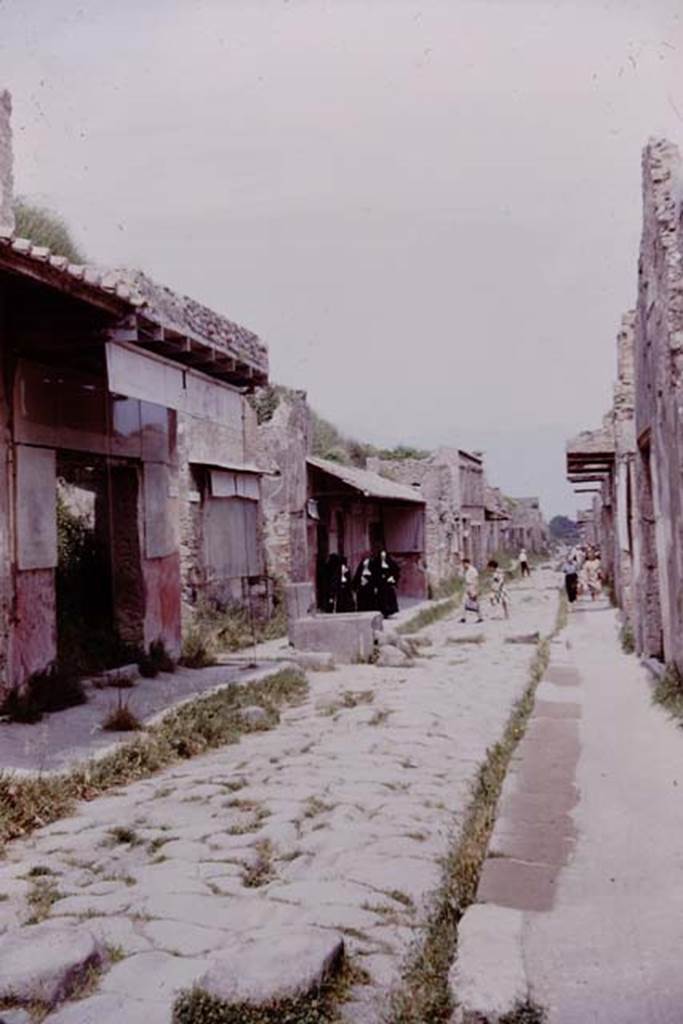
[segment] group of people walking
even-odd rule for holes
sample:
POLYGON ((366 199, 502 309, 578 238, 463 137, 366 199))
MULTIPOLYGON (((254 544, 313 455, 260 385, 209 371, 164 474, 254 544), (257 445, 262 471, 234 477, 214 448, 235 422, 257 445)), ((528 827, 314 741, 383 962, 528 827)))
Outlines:
POLYGON ((563 564, 562 569, 565 579, 565 589, 569 603, 574 603, 578 596, 589 596, 594 601, 602 591, 604 580, 600 551, 596 548, 583 545, 578 545, 569 552, 563 564))
MULTIPOLYGON (((483 622, 479 590, 479 571, 466 556, 462 561, 465 593, 460 622, 466 622, 468 614, 475 614, 477 623, 483 622)), ((487 565, 487 569, 490 573, 489 584, 489 602, 492 609, 499 609, 506 620, 510 617, 510 601, 509 594, 506 584, 506 572, 495 559, 490 559, 487 565)), ((523 548, 519 551, 518 562, 521 578, 529 577, 531 573, 527 551, 523 548)))
POLYGON ((361 560, 352 576, 346 556, 335 553, 330 554, 325 565, 323 607, 327 613, 378 611, 387 619, 398 612, 397 589, 400 577, 400 565, 383 549, 374 555, 366 554, 361 560))
MULTIPOLYGON (((322 607, 325 612, 336 613, 379 611, 387 619, 398 612, 397 589, 400 577, 400 565, 384 549, 373 555, 367 554, 363 556, 352 575, 346 556, 336 553, 330 554, 324 566, 322 607)), ((480 573, 468 557, 462 559, 462 571, 465 587, 464 601, 460 621, 466 623, 468 614, 475 614, 477 622, 483 622, 480 599, 480 573)), ((492 609, 500 609, 505 619, 509 618, 510 604, 505 572, 494 558, 486 564, 490 575, 489 601, 492 609)), ((531 575, 527 552, 522 548, 517 559, 522 577, 531 575)))

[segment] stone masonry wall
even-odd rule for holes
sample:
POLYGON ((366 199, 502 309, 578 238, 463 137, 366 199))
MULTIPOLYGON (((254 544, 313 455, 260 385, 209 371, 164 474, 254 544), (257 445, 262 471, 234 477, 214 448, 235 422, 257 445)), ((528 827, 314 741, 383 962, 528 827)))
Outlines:
POLYGON ((0 231, 13 231, 14 227, 13 198, 13 166, 11 120, 11 97, 8 91, 0 90, 0 231))
POLYGON ((636 311, 629 311, 623 316, 617 338, 617 381, 614 389, 613 424, 615 443, 615 460, 614 477, 611 483, 613 511, 612 541, 613 545, 614 584, 617 600, 630 624, 634 622, 633 565, 635 542, 634 514, 635 502, 635 454, 636 450, 635 427, 634 345, 636 311))
POLYGON ((677 148, 665 140, 651 140, 643 152, 643 225, 640 254, 638 299, 635 330, 635 414, 638 443, 637 472, 639 555, 636 578, 637 599, 641 614, 638 630, 638 647, 646 654, 662 653, 666 662, 674 662, 683 672, 683 535, 681 474, 683 446, 683 241, 681 223, 683 193, 681 159, 677 148))
POLYGON ((268 575, 279 581, 302 582, 307 581, 309 568, 306 506, 308 494, 306 461, 312 449, 312 414, 304 392, 286 391, 282 389, 277 391, 277 404, 270 418, 263 418, 255 433, 255 459, 265 474, 262 480, 262 510, 264 545, 268 575))
POLYGON ((440 451, 425 459, 385 459, 373 458, 368 460, 368 468, 406 486, 417 486, 426 502, 425 523, 425 557, 429 587, 433 590, 450 580, 459 568, 460 560, 460 509, 458 479, 458 453, 454 449, 454 458, 450 459, 447 451, 440 451))

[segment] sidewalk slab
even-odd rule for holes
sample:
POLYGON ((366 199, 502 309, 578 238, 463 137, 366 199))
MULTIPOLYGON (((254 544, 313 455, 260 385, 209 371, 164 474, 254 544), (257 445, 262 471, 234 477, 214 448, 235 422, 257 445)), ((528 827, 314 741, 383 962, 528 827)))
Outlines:
MULTIPOLYGON (((523 959, 530 1001, 544 1009, 549 1024, 679 1024, 683 1018, 683 973, 680 969, 680 952, 683 947, 683 859, 679 851, 683 828, 683 738, 675 722, 652 704, 646 671, 636 658, 620 652, 616 613, 604 602, 584 610, 580 605, 570 613, 565 649, 573 664, 556 664, 554 646, 548 671, 538 690, 534 716, 512 762, 477 896, 492 913, 502 908, 521 915, 521 945, 502 952, 511 959, 500 968, 504 975, 523 959)), ((480 991, 491 968, 483 937, 479 949, 462 949, 470 990, 480 991)), ((477 1023, 499 1020, 499 1006, 489 1010, 483 1000, 477 1023)), ((488 941, 494 949, 497 939, 489 928, 488 941)), ((514 998, 510 993, 506 1013, 514 1010, 514 998)))
POLYGON ((449 974, 449 986, 457 1002, 452 1024, 479 1024, 483 1017, 486 1021, 497 1022, 514 1004, 523 1004, 529 994, 522 953, 523 915, 518 911, 492 906, 474 905, 466 911, 459 925, 458 956, 449 974))

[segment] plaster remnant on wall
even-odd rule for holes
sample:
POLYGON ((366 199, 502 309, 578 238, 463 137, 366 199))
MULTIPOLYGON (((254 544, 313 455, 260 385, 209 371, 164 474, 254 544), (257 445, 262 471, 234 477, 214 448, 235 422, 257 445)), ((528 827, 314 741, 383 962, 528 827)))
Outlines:
POLYGON ((11 119, 12 104, 10 92, 0 89, 0 234, 9 234, 13 232, 15 224, 13 206, 13 157, 11 119))

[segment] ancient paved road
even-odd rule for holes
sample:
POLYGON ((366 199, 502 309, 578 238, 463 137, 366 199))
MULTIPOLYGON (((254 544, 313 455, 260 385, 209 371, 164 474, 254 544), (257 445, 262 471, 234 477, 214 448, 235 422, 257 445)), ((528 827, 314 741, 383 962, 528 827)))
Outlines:
POLYGON ((346 1012, 352 1021, 375 1021, 426 912, 430 894, 440 881, 440 857, 454 839, 469 798, 470 784, 490 745, 500 737, 511 708, 526 687, 533 646, 504 644, 506 634, 551 629, 557 609, 556 574, 538 571, 529 583, 513 588, 513 622, 487 621, 483 627, 461 626, 454 617, 428 628, 433 644, 414 667, 399 670, 357 665, 310 676, 310 696, 303 705, 286 711, 277 730, 246 736, 238 746, 231 746, 79 807, 77 814, 11 846, 0 873, 0 934, 29 929, 26 897, 35 881, 25 877, 32 868, 50 867, 59 896, 50 909, 54 922, 92 930, 126 955, 103 975, 93 995, 51 1013, 49 1024, 168 1023, 174 992, 203 974, 215 952, 267 935, 274 941, 294 924, 338 930, 372 977, 346 1012), (458 644, 452 640, 482 631, 484 644, 458 644))

